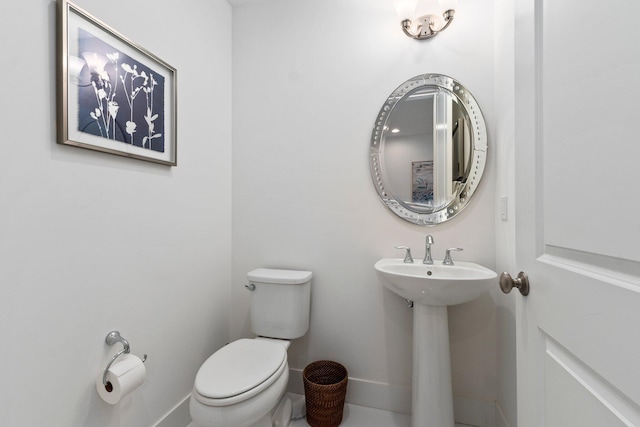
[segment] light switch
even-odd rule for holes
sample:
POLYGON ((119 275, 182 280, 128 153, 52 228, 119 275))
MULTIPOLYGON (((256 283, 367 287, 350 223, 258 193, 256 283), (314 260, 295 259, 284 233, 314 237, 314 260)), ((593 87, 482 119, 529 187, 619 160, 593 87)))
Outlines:
POLYGON ((500 200, 500 216, 501 220, 506 221, 508 220, 508 196, 502 196, 500 200))

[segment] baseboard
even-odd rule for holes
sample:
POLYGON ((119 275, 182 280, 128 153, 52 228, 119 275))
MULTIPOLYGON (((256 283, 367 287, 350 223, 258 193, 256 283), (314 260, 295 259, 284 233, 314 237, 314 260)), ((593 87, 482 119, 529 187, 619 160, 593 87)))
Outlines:
MULTIPOLYGON (((406 386, 399 386, 349 377, 346 398, 347 403, 394 412, 411 414, 411 388, 406 386)), ((454 416, 457 423, 480 427, 497 427, 495 423, 496 417, 496 406, 494 401, 483 401, 458 397, 454 397, 454 416)), ((290 374, 288 388, 288 392, 304 395, 302 375, 302 370, 296 369, 290 369, 290 374)))
MULTIPOLYGON (((409 414, 411 411, 411 391, 410 387, 399 386, 349 377, 348 381, 346 401, 347 403, 389 411, 409 414)), ((302 376, 302 370, 296 369, 290 369, 288 391, 292 393, 300 394, 304 395, 304 390, 302 376)))
POLYGON ((507 420, 503 410, 499 402, 496 402, 496 427, 511 427, 507 420))
MULTIPOLYGON (((411 410, 411 388, 398 386, 350 377, 348 383, 346 401, 351 404, 389 411, 409 414, 411 410)), ((456 423, 479 427, 510 427, 498 405, 491 401, 483 401, 459 397, 454 397, 454 411, 456 423)), ((189 394, 159 421, 153 427, 173 427, 188 426, 191 422, 189 407, 189 394)), ((291 368, 287 392, 304 395, 304 390, 302 378, 302 370, 291 368)))
POLYGON ((495 417, 496 409, 495 401, 484 401, 459 397, 454 397, 454 417, 456 423, 477 427, 496 427, 495 417))
POLYGON ((175 406, 163 417, 152 427, 180 427, 187 426, 192 422, 189 409, 189 399, 191 395, 190 393, 175 406))

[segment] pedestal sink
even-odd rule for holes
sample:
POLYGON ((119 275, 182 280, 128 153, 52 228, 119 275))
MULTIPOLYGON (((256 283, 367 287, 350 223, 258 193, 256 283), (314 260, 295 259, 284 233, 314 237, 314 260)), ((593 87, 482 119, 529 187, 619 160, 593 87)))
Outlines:
POLYGON ((442 265, 442 261, 434 261, 434 265, 426 265, 418 261, 414 263, 404 263, 402 259, 384 258, 377 262, 374 267, 384 279, 384 285, 393 292, 414 303, 413 324, 413 373, 412 396, 412 427, 454 427, 453 404, 447 306, 461 304, 477 298, 490 289, 497 277, 496 272, 475 263, 458 261, 453 265, 442 265))

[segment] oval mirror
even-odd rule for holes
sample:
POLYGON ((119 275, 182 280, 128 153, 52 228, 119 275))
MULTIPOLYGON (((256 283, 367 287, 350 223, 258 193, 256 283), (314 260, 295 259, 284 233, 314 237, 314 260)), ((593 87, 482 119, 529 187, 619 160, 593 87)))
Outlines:
POLYGON ((396 214, 406 220, 417 224, 434 225, 451 219, 468 204, 480 181, 486 163, 487 135, 485 122, 477 101, 460 83, 448 76, 436 74, 427 74, 415 77, 405 82, 392 93, 381 108, 374 126, 370 146, 370 168, 375 187, 383 202, 396 214))

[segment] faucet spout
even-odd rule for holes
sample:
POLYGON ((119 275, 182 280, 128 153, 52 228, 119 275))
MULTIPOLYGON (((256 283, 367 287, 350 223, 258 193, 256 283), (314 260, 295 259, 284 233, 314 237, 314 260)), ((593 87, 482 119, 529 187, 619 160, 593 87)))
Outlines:
POLYGON ((431 235, 427 235, 426 237, 425 248, 425 256, 423 260, 423 264, 433 265, 433 261, 431 251, 431 247, 434 243, 434 239, 431 235))

